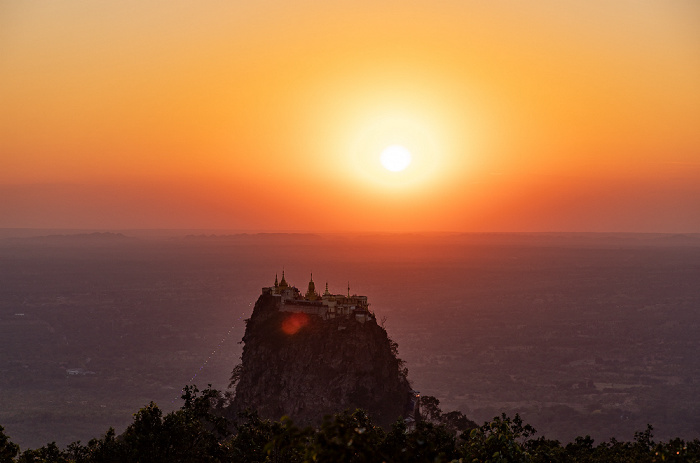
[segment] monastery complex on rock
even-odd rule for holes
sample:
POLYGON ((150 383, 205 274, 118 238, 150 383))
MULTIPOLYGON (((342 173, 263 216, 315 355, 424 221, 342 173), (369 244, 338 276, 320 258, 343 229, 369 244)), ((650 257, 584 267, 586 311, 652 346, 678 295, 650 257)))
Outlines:
POLYGON ((375 318, 374 314, 370 312, 366 296, 350 295, 349 283, 347 295, 329 293, 327 282, 324 294, 317 294, 312 274, 306 292, 303 296, 299 289, 287 283, 283 271, 281 281, 278 282, 276 274, 274 286, 262 288, 262 294, 269 294, 276 298, 276 305, 279 311, 290 312, 297 312, 317 315, 325 320, 340 317, 353 318, 362 323, 375 318))

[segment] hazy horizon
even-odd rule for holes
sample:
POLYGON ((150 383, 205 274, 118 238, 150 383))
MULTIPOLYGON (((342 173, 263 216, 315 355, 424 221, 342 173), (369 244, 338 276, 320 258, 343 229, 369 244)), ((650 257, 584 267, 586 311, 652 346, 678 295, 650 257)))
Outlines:
POLYGON ((205 236, 231 237, 239 235, 311 235, 332 237, 355 236, 363 237, 372 236, 438 237, 463 236, 520 235, 545 235, 552 236, 556 235, 571 236, 580 235, 599 236, 614 235, 637 236, 672 236, 676 235, 687 236, 700 235, 700 231, 689 230, 679 231, 617 231, 613 230, 593 231, 563 230, 541 231, 413 231, 409 232, 389 231, 355 231, 319 232, 311 230, 284 230, 234 229, 180 228, 65 228, 43 227, 0 227, 0 238, 23 237, 46 237, 56 235, 113 234, 122 234, 134 237, 162 237, 166 236, 179 237, 192 237, 205 236))

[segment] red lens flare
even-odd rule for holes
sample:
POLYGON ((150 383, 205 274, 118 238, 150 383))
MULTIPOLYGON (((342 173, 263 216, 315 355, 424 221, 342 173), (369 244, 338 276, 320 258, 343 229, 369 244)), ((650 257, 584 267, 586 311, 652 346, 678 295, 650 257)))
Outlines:
POLYGON ((282 325, 282 329, 285 334, 289 335, 293 335, 297 333, 303 327, 308 324, 309 318, 308 314, 302 313, 290 313, 290 315, 283 321, 282 325))

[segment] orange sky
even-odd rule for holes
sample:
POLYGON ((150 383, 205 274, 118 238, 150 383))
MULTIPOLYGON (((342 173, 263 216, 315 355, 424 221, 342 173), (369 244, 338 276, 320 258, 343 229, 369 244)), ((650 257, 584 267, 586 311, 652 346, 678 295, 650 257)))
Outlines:
POLYGON ((0 227, 225 229, 244 231, 629 231, 700 232, 700 3, 693 1, 402 1, 270 2, 93 1, 27 2, 9 0, 0 4, 0 227), (379 152, 389 144, 402 144, 412 151, 414 162, 400 174, 385 171, 379 163, 379 152))

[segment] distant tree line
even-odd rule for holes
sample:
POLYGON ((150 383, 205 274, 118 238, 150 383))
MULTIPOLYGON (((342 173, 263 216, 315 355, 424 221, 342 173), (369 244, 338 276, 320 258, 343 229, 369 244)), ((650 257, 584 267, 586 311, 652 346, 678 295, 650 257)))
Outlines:
POLYGON ((523 423, 517 413, 513 419, 504 414, 478 426, 458 412, 442 413, 437 398, 423 397, 420 419, 409 429, 403 420, 397 420, 388 431, 374 424, 363 410, 348 411, 327 417, 318 428, 299 427, 286 417, 276 421, 262 419, 253 411, 244 412, 235 423, 222 416, 228 398, 210 387, 200 392, 194 385, 184 388, 182 408, 165 415, 153 402, 136 413, 132 424, 119 436, 111 427, 101 438, 94 438, 85 445, 75 441, 62 450, 54 443, 21 452, 0 427, 0 463, 174 463, 178 462, 221 463, 384 462, 528 462, 581 463, 604 462, 700 462, 700 441, 696 439, 690 442, 674 439, 667 442, 654 442, 651 425, 644 431, 636 433, 632 442, 621 442, 614 439, 597 445, 589 436, 576 438, 574 442, 562 445, 559 441, 532 437, 536 432, 532 426, 523 423))

